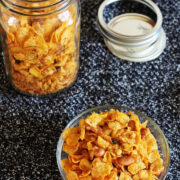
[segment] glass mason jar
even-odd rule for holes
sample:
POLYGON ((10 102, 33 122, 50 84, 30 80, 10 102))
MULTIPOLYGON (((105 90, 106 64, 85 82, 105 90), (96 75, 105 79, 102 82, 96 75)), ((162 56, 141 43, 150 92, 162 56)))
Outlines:
POLYGON ((18 90, 26 94, 42 95, 55 93, 69 86, 75 81, 79 65, 79 52, 80 30, 80 5, 79 0, 42 0, 44 1, 36 0, 0 0, 0 13, 1 35, 1 39, 3 50, 6 72, 13 86, 18 90))

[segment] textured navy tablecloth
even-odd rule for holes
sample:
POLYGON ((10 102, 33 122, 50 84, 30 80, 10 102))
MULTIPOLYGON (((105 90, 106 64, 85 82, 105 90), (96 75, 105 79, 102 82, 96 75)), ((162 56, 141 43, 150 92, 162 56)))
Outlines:
POLYGON ((134 63, 121 60, 117 58, 109 52, 104 43, 103 39, 100 35, 96 27, 96 16, 98 8, 102 0, 83 0, 82 5, 81 42, 80 55, 80 65, 79 74, 76 83, 65 92, 51 97, 38 98, 25 96, 18 93, 12 88, 6 78, 2 58, 0 62, 0 179, 5 180, 18 180, 61 179, 58 170, 56 162, 56 148, 58 139, 65 125, 74 117, 88 108, 99 105, 110 104, 116 104, 123 105, 140 110, 156 121, 165 134, 169 144, 171 153, 171 162, 169 171, 167 177, 168 180, 178 180, 180 176, 180 133, 178 129, 180 125, 179 111, 180 105, 178 88, 180 87, 180 64, 178 65, 180 58, 179 48, 180 36, 180 16, 178 0, 155 0, 162 11, 163 17, 163 26, 167 36, 167 46, 160 57, 150 62, 142 63, 134 63))

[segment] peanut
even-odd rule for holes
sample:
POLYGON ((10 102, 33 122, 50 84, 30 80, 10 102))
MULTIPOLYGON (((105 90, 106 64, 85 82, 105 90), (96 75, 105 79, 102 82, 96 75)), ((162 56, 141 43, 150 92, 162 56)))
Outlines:
POLYGON ((124 156, 117 158, 118 163, 122 165, 127 166, 135 162, 135 159, 131 156, 124 156))
POLYGON ((128 124, 128 125, 131 129, 133 131, 137 130, 136 129, 135 122, 132 120, 130 120, 128 124))
POLYGON ((102 148, 98 148, 94 149, 94 155, 97 157, 101 157, 105 154, 105 150, 102 148))
POLYGON ((148 135, 149 133, 148 128, 142 128, 141 131, 141 136, 144 137, 148 135))

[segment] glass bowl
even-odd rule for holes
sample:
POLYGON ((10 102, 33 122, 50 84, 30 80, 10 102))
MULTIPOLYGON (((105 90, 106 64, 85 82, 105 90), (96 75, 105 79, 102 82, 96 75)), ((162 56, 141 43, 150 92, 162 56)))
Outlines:
MULTIPOLYGON (((148 122, 147 126, 156 139, 158 145, 158 149, 161 157, 163 160, 164 166, 164 170, 160 175, 158 178, 161 180, 165 179, 166 175, 167 174, 170 162, 170 156, 169 147, 166 139, 163 133, 156 123, 151 119, 144 114, 138 111, 127 107, 116 105, 105 105, 103 106, 98 106, 87 110, 81 113, 69 122, 67 126, 64 128, 71 128, 78 125, 79 124, 79 120, 86 117, 94 112, 98 113, 103 112, 109 111, 111 109, 116 109, 120 111, 121 112, 132 112, 138 115, 139 119, 140 119, 141 123, 147 120, 148 120, 148 122)), ((63 144, 64 142, 62 139, 62 135, 61 135, 58 142, 56 154, 57 162, 60 173, 63 179, 64 180, 66 180, 66 174, 62 167, 61 160, 67 158, 67 154, 66 153, 62 151, 63 144)))

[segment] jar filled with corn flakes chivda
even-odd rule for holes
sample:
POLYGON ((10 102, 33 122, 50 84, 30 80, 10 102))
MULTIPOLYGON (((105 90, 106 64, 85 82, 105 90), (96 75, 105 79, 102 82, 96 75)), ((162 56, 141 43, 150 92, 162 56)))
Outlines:
POLYGON ((7 0, 0 0, 0 13, 1 35, 1 41, 3 49, 4 60, 7 74, 13 86, 18 90, 26 94, 42 95, 55 93, 71 85, 75 81, 79 65, 80 18, 80 5, 78 0, 7 0))

